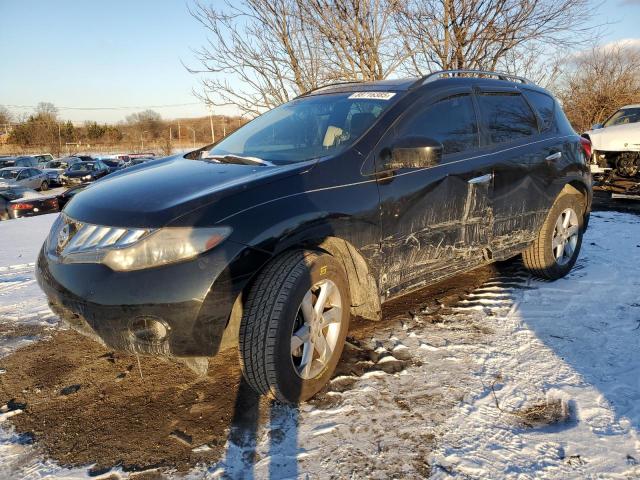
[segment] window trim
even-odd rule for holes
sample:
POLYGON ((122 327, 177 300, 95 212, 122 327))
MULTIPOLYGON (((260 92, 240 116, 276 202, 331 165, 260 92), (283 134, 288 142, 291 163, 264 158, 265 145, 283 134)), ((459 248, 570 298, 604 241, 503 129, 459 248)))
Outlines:
POLYGON ((535 115, 538 120, 539 130, 539 134, 554 134, 554 127, 557 131, 556 118, 556 111, 558 107, 556 99, 551 95, 545 92, 528 88, 523 88, 522 93, 525 99, 529 104, 535 115), (538 110, 529 99, 526 92, 543 95, 547 97, 551 100, 553 106, 551 122, 547 131, 543 130, 544 124, 545 123, 538 110))

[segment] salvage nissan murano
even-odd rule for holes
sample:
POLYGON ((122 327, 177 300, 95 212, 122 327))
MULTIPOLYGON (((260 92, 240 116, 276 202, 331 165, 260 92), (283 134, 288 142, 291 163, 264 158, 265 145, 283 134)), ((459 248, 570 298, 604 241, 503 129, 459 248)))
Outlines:
POLYGON ((53 310, 74 328, 114 349, 170 357, 205 373, 208 359, 223 349, 237 346, 245 380, 258 392, 292 403, 309 399, 329 381, 341 354, 352 316, 379 321, 382 302, 484 264, 521 255, 525 267, 536 276, 553 280, 568 274, 576 261, 590 213, 592 194, 587 155, 589 144, 574 132, 557 101, 547 91, 522 78, 491 72, 443 71, 418 79, 339 84, 316 89, 261 115, 200 155, 174 156, 114 173, 77 194, 58 217, 39 255, 36 274, 53 310))

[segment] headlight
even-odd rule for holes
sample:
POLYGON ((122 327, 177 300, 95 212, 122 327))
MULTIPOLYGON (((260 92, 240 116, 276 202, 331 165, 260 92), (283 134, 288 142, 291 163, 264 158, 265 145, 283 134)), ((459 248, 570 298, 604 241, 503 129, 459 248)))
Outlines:
POLYGON ((129 271, 155 267, 190 259, 219 245, 231 232, 230 227, 195 228, 166 227, 148 235, 138 242, 126 248, 108 250, 103 257, 102 263, 117 271, 129 271))
POLYGON ((82 180, 91 180, 91 175, 86 175, 82 177, 82 180))

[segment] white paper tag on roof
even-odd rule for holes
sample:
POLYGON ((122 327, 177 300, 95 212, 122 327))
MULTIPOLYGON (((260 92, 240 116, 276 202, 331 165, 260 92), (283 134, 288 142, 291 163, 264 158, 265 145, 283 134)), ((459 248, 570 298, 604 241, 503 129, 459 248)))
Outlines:
POLYGON ((368 91, 366 92, 357 92, 352 94, 347 98, 352 99, 363 99, 384 100, 388 100, 395 96, 395 92, 382 92, 368 91))

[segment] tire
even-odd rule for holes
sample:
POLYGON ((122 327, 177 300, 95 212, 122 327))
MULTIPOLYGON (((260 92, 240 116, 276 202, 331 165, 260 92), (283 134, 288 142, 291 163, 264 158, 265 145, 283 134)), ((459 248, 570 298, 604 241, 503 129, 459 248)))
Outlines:
POLYGON ((244 377, 254 390, 260 394, 269 394, 281 402, 294 404, 305 401, 318 392, 330 379, 340 358, 349 326, 350 314, 350 301, 347 279, 341 263, 326 253, 301 250, 293 250, 285 253, 266 266, 250 289, 243 311, 239 334, 239 345, 240 359, 244 377), (330 347, 331 354, 322 359, 319 353, 322 348, 320 335, 330 347), (325 298, 327 302, 320 318, 313 313, 321 298, 325 298), (321 328, 320 321, 332 322, 321 328), (294 337, 294 331, 300 335, 294 337), (299 332, 311 332, 304 335, 299 332))
POLYGON ((564 277, 573 267, 578 257, 584 232, 584 220, 585 204, 584 199, 580 194, 562 193, 556 200, 542 226, 535 241, 522 255, 524 265, 533 275, 545 279, 554 280, 564 277), (570 252, 565 248, 562 249, 562 254, 558 255, 562 245, 568 245, 570 252), (558 233, 556 226, 567 229, 558 233), (564 223, 568 223, 569 227, 564 227, 564 223), (575 236, 569 235, 575 232, 575 236))
POLYGON ((49 186, 47 182, 48 181, 43 181, 40 188, 41 191, 45 191, 48 190, 49 186))

